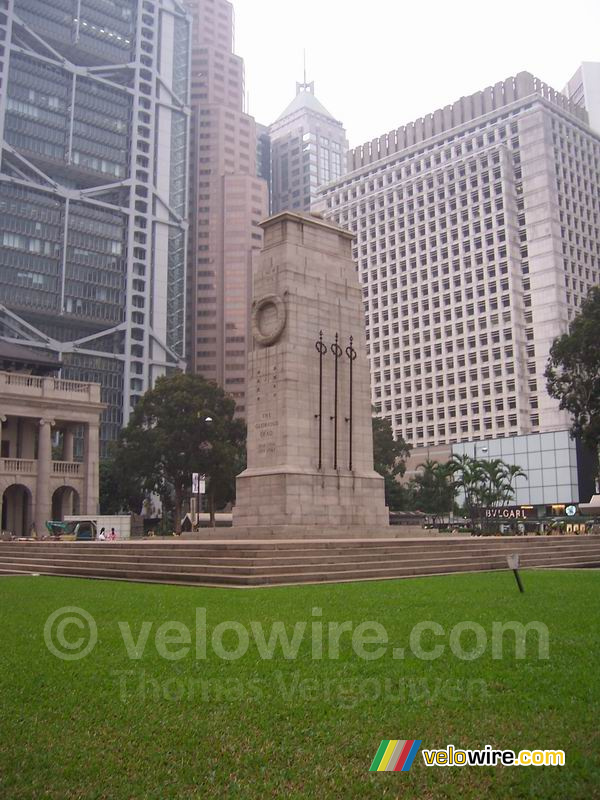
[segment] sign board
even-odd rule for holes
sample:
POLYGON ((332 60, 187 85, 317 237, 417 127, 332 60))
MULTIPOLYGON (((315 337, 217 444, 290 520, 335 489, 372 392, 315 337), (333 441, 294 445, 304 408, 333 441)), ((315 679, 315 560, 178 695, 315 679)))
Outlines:
POLYGON ((569 516, 573 516, 575 515, 577 511, 577 507, 574 505, 568 505, 565 510, 566 515, 569 516))
POLYGON ((205 494, 206 490, 205 474, 197 473, 192 473, 192 492, 194 495, 201 494, 205 494))
POLYGON ((519 564, 520 558, 518 553, 514 554, 507 555, 507 560, 509 569, 515 570, 519 568, 519 564))
POLYGON ((515 506, 506 506, 502 507, 483 508, 482 510, 486 519, 515 520, 525 519, 528 517, 535 516, 535 509, 531 508, 526 508, 515 506))

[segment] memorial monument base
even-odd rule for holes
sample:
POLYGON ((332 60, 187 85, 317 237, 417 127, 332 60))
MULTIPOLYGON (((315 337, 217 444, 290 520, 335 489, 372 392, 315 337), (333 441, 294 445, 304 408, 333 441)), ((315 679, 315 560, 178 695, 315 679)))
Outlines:
POLYGON ((382 477, 374 472, 339 474, 334 471, 315 472, 294 467, 275 467, 271 469, 258 468, 245 470, 237 479, 237 499, 233 514, 233 526, 253 529, 280 527, 283 536, 292 535, 291 528, 295 526, 304 529, 320 530, 325 537, 335 528, 355 529, 359 535, 367 529, 381 529, 389 526, 389 512, 383 502, 375 503, 373 498, 379 498, 383 494, 382 477))

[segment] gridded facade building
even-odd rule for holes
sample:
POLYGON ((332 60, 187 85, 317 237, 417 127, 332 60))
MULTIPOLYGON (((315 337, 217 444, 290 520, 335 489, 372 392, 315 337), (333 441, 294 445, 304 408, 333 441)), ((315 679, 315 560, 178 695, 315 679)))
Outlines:
POLYGON ((318 199, 318 188, 322 185, 339 179, 346 171, 346 153, 348 146, 344 126, 330 114, 314 95, 314 82, 296 83, 296 96, 269 130, 271 142, 271 167, 270 206, 273 214, 286 210, 297 210, 310 211, 312 204, 318 199))
POLYGON ((169 368, 181 364, 184 357, 190 19, 178 0, 0 0, 0 140, 0 337, 52 349, 63 363, 62 377, 101 383, 105 409, 101 431, 102 445, 115 438, 139 397, 169 368))
POLYGON ((588 112, 589 124, 600 135, 600 62, 583 62, 562 91, 574 104, 583 108, 588 112))
POLYGON ((568 419, 547 394, 543 375, 552 339, 565 330, 591 286, 600 284, 600 138, 587 126, 587 113, 528 73, 519 74, 418 120, 349 153, 349 174, 341 181, 324 188, 319 207, 328 218, 356 233, 354 254, 362 281, 374 403, 378 413, 391 421, 394 431, 418 448, 568 428, 568 419))
POLYGON ((268 213, 268 192, 266 182, 257 175, 257 141, 255 120, 244 112, 244 61, 233 52, 234 11, 228 0, 185 0, 193 18, 192 53, 192 113, 190 169, 191 207, 188 270, 188 366, 190 370, 217 382, 235 398, 238 415, 245 413, 246 355, 249 341, 252 268, 252 254, 262 246, 262 231, 258 224, 268 213))
POLYGON ((268 194, 270 198, 271 189, 270 187, 271 181, 271 144, 269 131, 269 127, 256 123, 257 148, 256 165, 257 175, 265 180, 267 184, 268 194))

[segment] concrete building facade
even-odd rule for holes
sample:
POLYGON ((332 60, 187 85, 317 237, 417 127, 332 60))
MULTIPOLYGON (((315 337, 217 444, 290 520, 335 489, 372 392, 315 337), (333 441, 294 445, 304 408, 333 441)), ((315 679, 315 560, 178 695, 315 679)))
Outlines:
POLYGON ((588 125, 587 112, 525 71, 458 101, 349 152, 347 176, 323 189, 317 209, 355 234, 354 256, 362 283, 374 406, 415 449, 414 456, 421 459, 456 443, 568 429, 569 420, 546 391, 544 373, 552 340, 566 329, 590 288, 600 282, 600 138, 588 125))
POLYGON ((569 98, 571 102, 587 111, 590 126, 600 135, 600 62, 583 62, 573 76, 567 83, 562 93, 569 98))
POLYGON ((190 166, 191 206, 188 269, 187 314, 188 369, 217 382, 235 398, 238 414, 245 413, 245 366, 249 337, 252 255, 262 245, 262 231, 258 224, 268 213, 267 184, 257 174, 257 141, 255 120, 244 111, 244 65, 233 49, 234 14, 232 4, 224 0, 185 0, 193 19, 192 50, 192 116, 190 166))
POLYGON ((348 145, 344 128, 317 99, 314 93, 314 82, 296 83, 296 96, 280 116, 269 128, 271 144, 271 213, 289 210, 309 211, 318 196, 317 189, 323 184, 337 180, 346 172, 346 153, 348 145))
POLYGON ((82 0, 76 4, 57 0, 0 0, 0 134, 1 138, 0 211, 3 221, 0 243, 0 338, 52 350, 62 362, 63 379, 100 382, 105 410, 100 431, 104 448, 118 433, 139 397, 172 367, 182 365, 184 354, 190 20, 180 0, 82 0))
POLYGON ((99 490, 99 433, 100 417, 104 406, 100 401, 101 385, 54 378, 61 365, 46 354, 0 341, 0 530, 9 531, 18 536, 31 535, 33 524, 39 535, 45 532, 45 521, 52 519, 62 519, 67 513, 96 514, 98 510, 99 490), (76 434, 85 443, 81 459, 75 458, 74 445, 76 434))

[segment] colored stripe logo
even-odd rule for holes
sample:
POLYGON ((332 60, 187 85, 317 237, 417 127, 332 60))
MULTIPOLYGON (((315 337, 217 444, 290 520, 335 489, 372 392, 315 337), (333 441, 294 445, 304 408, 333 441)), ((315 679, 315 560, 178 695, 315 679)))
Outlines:
POLYGON ((383 740, 378 749, 369 771, 373 772, 386 771, 409 771, 422 740, 383 740))

